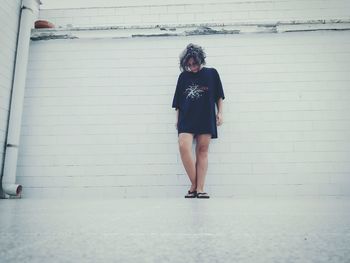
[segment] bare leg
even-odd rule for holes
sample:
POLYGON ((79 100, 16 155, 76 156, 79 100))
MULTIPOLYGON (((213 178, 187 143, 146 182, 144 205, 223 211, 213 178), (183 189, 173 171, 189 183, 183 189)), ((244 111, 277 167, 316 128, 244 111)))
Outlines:
POLYGON ((207 172, 208 164, 208 151, 211 138, 211 134, 199 134, 197 135, 196 136, 197 140, 196 149, 196 162, 197 182, 197 192, 204 192, 204 188, 205 178, 207 172))
POLYGON ((183 164, 189 178, 192 184, 190 189, 188 190, 192 191, 196 190, 196 169, 194 160, 192 152, 192 148, 193 138, 194 134, 190 133, 180 133, 178 138, 179 146, 180 153, 183 164))

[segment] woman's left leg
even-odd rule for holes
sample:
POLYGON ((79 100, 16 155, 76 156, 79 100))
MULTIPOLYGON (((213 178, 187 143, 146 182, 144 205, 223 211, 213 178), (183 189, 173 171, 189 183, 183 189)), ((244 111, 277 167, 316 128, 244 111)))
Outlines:
POLYGON ((197 192, 204 192, 204 188, 205 178, 207 170, 208 164, 208 151, 211 138, 211 134, 197 134, 196 137, 196 168, 197 192))

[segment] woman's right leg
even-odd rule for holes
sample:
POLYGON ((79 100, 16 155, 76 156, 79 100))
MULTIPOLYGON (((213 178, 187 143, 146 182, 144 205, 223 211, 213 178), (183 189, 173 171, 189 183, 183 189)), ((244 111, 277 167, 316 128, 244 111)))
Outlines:
POLYGON ((178 139, 180 155, 181 155, 181 159, 183 163, 184 167, 191 182, 191 188, 188 190, 192 191, 196 190, 196 168, 195 163, 192 152, 192 146, 194 134, 190 133, 179 133, 178 139))

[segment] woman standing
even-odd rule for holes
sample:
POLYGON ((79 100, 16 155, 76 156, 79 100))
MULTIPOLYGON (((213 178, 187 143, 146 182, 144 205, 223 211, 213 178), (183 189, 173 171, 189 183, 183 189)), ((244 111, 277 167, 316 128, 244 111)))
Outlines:
POLYGON ((220 77, 216 69, 205 67, 205 61, 206 55, 201 46, 189 43, 180 55, 180 71, 172 104, 172 107, 176 109, 177 113, 176 121, 175 125, 178 131, 178 139, 180 155, 184 166, 192 185, 185 197, 186 198, 209 198, 208 193, 204 192, 204 185, 208 164, 208 151, 210 140, 217 138, 217 125, 223 124, 223 101, 225 97, 220 77), (192 145, 194 137, 196 140, 196 162, 194 162, 192 154, 192 145), (217 105, 217 113, 214 106, 217 105))

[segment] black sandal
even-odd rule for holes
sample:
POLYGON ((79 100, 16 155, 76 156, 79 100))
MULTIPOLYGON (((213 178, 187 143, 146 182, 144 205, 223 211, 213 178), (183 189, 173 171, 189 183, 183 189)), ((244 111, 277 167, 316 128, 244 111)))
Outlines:
POLYGON ((195 198, 197 195, 197 191, 195 190, 191 192, 192 191, 188 190, 188 194, 185 195, 185 198, 195 198))
POLYGON ((197 198, 210 198, 210 196, 205 192, 198 192, 197 194, 197 198))

